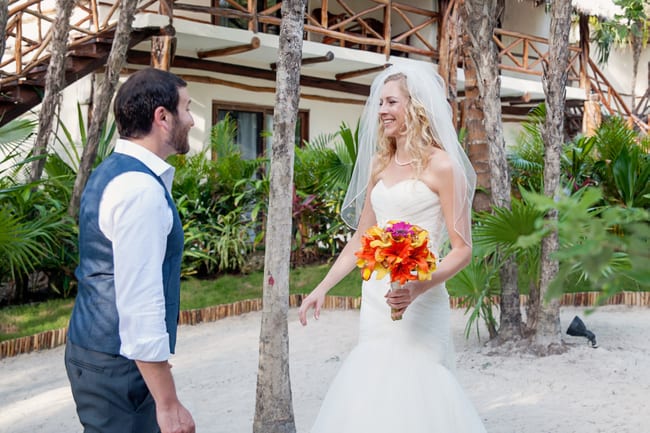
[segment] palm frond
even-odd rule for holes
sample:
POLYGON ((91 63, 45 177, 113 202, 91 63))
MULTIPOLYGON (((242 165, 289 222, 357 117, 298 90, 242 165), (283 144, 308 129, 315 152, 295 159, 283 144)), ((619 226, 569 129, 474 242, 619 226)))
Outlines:
POLYGON ((24 143, 35 131, 38 122, 34 120, 16 119, 18 120, 13 120, 2 126, 0 126, 0 151, 7 153, 7 151, 12 149, 24 143))
POLYGON ((516 248, 521 238, 531 235, 537 230, 537 221, 544 215, 541 211, 523 201, 514 199, 512 202, 511 209, 500 207, 494 208, 492 213, 483 213, 478 215, 474 232, 474 239, 476 244, 484 247, 492 251, 498 248, 508 251, 512 251, 516 248))

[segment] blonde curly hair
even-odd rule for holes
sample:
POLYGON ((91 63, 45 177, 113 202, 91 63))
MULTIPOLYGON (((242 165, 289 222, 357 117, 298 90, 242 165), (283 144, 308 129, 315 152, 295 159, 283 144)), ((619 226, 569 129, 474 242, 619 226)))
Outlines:
MULTIPOLYGON (((393 81, 397 81, 404 95, 408 96, 405 116, 406 142, 405 151, 413 157, 413 165, 418 178, 429 162, 432 147, 442 149, 441 145, 437 140, 425 108, 423 104, 409 93, 406 81, 407 77, 402 72, 387 76, 383 84, 393 81)), ((379 124, 377 154, 377 162, 373 168, 371 177, 374 184, 378 175, 390 162, 396 152, 396 141, 394 137, 385 136, 383 123, 378 119, 379 124)))

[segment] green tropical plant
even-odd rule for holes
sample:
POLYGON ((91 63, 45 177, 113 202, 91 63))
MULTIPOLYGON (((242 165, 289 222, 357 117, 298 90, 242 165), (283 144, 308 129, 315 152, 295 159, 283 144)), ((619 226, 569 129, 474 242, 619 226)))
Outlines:
POLYGON ((310 142, 305 142, 305 147, 296 149, 294 177, 296 189, 294 201, 294 229, 295 227, 293 251, 298 259, 304 250, 307 255, 316 259, 322 256, 332 257, 343 248, 349 229, 339 217, 341 205, 354 168, 358 147, 358 125, 353 132, 344 121, 336 133, 320 135, 310 142))
POLYGON ((533 239, 537 228, 538 220, 543 216, 542 212, 536 209, 524 200, 513 198, 511 202, 511 208, 499 207, 493 208, 492 212, 477 213, 473 232, 474 244, 484 253, 484 260, 488 260, 496 273, 508 258, 514 257, 518 270, 518 283, 520 287, 526 287, 529 293, 528 312, 532 315, 539 296, 540 282, 541 244, 533 239))
POLYGON ((185 250, 182 266, 183 275, 197 274, 203 276, 225 271, 238 271, 263 231, 265 205, 269 193, 268 182, 262 169, 267 159, 243 160, 234 139, 236 132, 236 123, 228 116, 212 128, 211 141, 199 152, 189 155, 178 155, 170 158, 170 163, 176 167, 173 193, 185 230, 185 250))
POLYGON ((11 121, 4 125, 0 126, 0 153, 7 155, 12 154, 16 151, 16 148, 22 145, 34 134, 37 123, 35 120, 17 119, 11 121))
POLYGON ((614 19, 606 20, 593 20, 593 24, 594 30, 592 38, 596 44, 598 56, 598 62, 601 64, 606 64, 610 56, 611 50, 614 45, 625 45, 638 43, 645 48, 650 32, 650 26, 644 5, 647 5, 647 0, 614 0, 614 3, 622 8, 623 13, 615 15, 614 19))
POLYGON ((565 145, 561 157, 561 163, 563 180, 565 180, 570 190, 575 191, 584 187, 597 184, 594 178, 594 159, 593 155, 596 141, 594 137, 589 137, 580 135, 565 145))
POLYGON ((236 271, 241 270, 253 248, 253 244, 251 241, 250 223, 246 225, 246 219, 241 209, 235 209, 227 214, 218 216, 216 230, 213 238, 215 254, 219 259, 219 271, 236 271))
POLYGON ((648 207, 650 201, 647 196, 650 192, 650 156, 648 152, 650 148, 650 137, 642 137, 635 131, 628 126, 624 119, 617 117, 610 117, 598 129, 594 138, 598 157, 594 164, 594 177, 599 180, 599 185, 603 188, 605 200, 610 203, 636 207, 648 207))
POLYGON ((544 143, 541 131, 545 121, 546 111, 544 104, 538 104, 528 115, 526 119, 522 124, 523 129, 514 145, 508 151, 507 158, 510 168, 512 186, 515 191, 519 188, 523 188, 536 191, 541 191, 543 184, 544 143))
POLYGON ((557 275, 550 287, 549 296, 556 297, 563 293, 565 281, 575 280, 587 283, 594 289, 600 291, 602 300, 620 291, 637 289, 643 287, 647 289, 650 281, 650 270, 647 265, 650 258, 650 212, 645 209, 616 206, 598 206, 602 201, 602 192, 597 188, 590 187, 570 196, 560 194, 552 199, 540 194, 523 192, 526 200, 540 212, 545 213, 551 209, 557 209, 559 216, 557 221, 539 219, 538 228, 526 241, 537 243, 552 230, 558 230, 560 246, 554 257, 559 260, 560 267, 557 275))
POLYGON ((336 190, 345 192, 350 180, 356 159, 358 147, 358 122, 356 128, 353 132, 346 123, 342 122, 337 132, 329 134, 321 134, 309 142, 305 142, 305 147, 296 149, 296 165, 295 174, 296 184, 302 190, 308 193, 336 190))
MULTIPOLYGON (((77 104, 78 124, 81 143, 75 143, 69 128, 59 120, 60 133, 55 136, 58 146, 52 146, 53 151, 38 158, 46 158, 44 167, 45 175, 40 181, 26 182, 28 171, 35 158, 18 151, 22 143, 29 138, 36 126, 36 122, 21 120, 11 122, 0 129, 0 141, 3 150, 7 151, 7 142, 13 146, 2 162, 9 167, 2 171, 0 183, 0 200, 3 205, 3 232, 6 236, 4 242, 8 254, 3 254, 4 260, 0 260, 0 271, 9 268, 9 272, 2 272, 3 275, 10 275, 16 285, 18 298, 22 297, 27 287, 30 273, 41 272, 47 275, 49 288, 55 293, 65 297, 73 293, 75 288, 74 269, 78 261, 76 223, 67 216, 67 209, 80 159, 78 150, 86 141, 86 129, 79 104, 77 104), (13 239, 13 245, 7 243, 7 239, 13 239)), ((115 123, 103 129, 97 163, 112 151, 110 145, 115 131, 115 123)))
POLYGON ((49 215, 41 215, 37 218, 29 218, 19 215, 15 215, 11 208, 7 206, 0 209, 0 268, 10 271, 5 275, 16 281, 37 269, 39 263, 48 256, 48 252, 54 249, 58 241, 56 237, 58 228, 62 225, 61 221, 49 215))
POLYGON ((474 328, 477 336, 480 340, 480 332, 479 321, 483 320, 491 339, 497 336, 497 321, 493 312, 499 308, 496 298, 500 293, 498 279, 498 268, 494 262, 494 255, 487 254, 476 247, 471 263, 448 281, 446 285, 451 295, 459 297, 461 306, 465 307, 465 314, 470 313, 465 328, 465 337, 468 338, 474 328))
MULTIPOLYGON (((58 121, 58 125, 63 135, 56 134, 55 139, 58 144, 57 151, 51 155, 47 162, 50 164, 50 174, 76 174, 81 161, 81 157, 78 150, 84 147, 87 142, 87 130, 83 114, 81 109, 81 105, 77 102, 77 122, 79 142, 75 141, 70 130, 60 118, 58 121), (63 154, 67 157, 65 161, 61 154, 63 154)), ((116 123, 113 121, 108 124, 102 125, 96 156, 93 167, 98 165, 113 151, 113 140, 116 130, 116 123)))
POLYGON ((63 288, 67 284, 62 280, 57 279, 66 271, 56 259, 64 251, 76 251, 70 245, 70 241, 74 236, 74 223, 67 218, 65 208, 59 199, 60 191, 54 184, 45 179, 34 182, 24 182, 28 177, 26 171, 35 158, 28 157, 20 160, 19 153, 14 153, 4 160, 8 166, 0 171, 0 258, 0 267, 1 283, 11 280, 11 284, 15 287, 15 299, 20 302, 26 299, 30 276, 40 270, 48 275, 50 282, 63 288))
POLYGON ((642 151, 638 146, 631 149, 623 148, 612 165, 612 174, 617 194, 620 198, 623 204, 628 207, 638 207, 647 208, 650 204, 650 155, 642 151))

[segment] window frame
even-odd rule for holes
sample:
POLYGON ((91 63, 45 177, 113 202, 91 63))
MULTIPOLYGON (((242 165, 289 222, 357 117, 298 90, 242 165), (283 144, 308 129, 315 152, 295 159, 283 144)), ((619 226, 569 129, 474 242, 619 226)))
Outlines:
MULTIPOLYGON (((274 106, 269 106, 256 104, 242 103, 235 103, 228 101, 213 100, 212 105, 212 126, 217 124, 220 111, 236 111, 262 114, 262 122, 264 125, 264 120, 267 115, 273 116, 274 106)), ((300 139, 297 145, 302 147, 304 142, 309 140, 309 109, 298 109, 298 118, 296 119, 300 121, 300 139)), ((257 137, 256 152, 258 157, 266 157, 266 148, 270 148, 271 143, 267 142, 267 138, 261 134, 257 137)), ((213 154, 211 156, 213 160, 217 156, 213 154)), ((263 125, 259 132, 264 131, 263 125)))

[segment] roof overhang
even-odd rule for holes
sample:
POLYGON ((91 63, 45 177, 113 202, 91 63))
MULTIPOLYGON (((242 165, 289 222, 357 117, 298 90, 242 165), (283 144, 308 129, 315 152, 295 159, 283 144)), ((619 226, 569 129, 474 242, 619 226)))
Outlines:
POLYGON ((572 5, 575 10, 584 15, 600 17, 604 19, 613 20, 616 15, 623 15, 624 12, 622 8, 616 4, 611 0, 572 0, 572 5))

